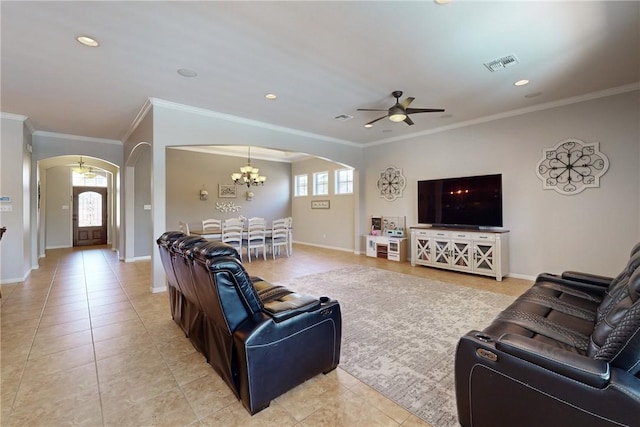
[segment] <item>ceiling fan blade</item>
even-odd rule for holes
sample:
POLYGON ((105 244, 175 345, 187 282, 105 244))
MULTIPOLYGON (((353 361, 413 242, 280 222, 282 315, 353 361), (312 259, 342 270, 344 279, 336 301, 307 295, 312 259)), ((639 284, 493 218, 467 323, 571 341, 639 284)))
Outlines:
POLYGON ((432 112, 443 112, 446 110, 442 109, 434 109, 414 108, 407 108, 406 111, 407 114, 423 113, 432 112))
POLYGON ((405 120, 403 121, 409 125, 413 125, 414 123, 410 118, 408 115, 405 120))
POLYGON ((412 103, 415 98, 413 97, 407 97, 407 98, 399 104, 405 109, 408 108, 411 103, 412 103))
POLYGON ((374 123, 387 117, 386 115, 381 117, 380 117, 369 122, 365 124, 365 126, 368 125, 372 125, 374 123))
POLYGON ((363 109, 359 108, 359 109, 356 110, 358 111, 389 111, 386 109, 363 109))

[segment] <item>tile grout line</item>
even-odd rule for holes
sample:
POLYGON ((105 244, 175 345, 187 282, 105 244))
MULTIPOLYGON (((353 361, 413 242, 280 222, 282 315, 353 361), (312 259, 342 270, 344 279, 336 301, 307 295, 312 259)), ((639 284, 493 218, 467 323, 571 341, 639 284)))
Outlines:
MULTIPOLYGON (((177 386, 194 414, 197 422, 200 423, 201 419, 188 398, 182 386, 178 380, 166 359, 160 350, 156 341, 151 335, 144 320, 143 320, 135 306, 132 302, 129 294, 123 285, 120 277, 113 268, 107 259, 107 264, 114 275, 120 287, 124 293, 133 310, 143 326, 145 331, 150 338, 154 347, 160 356, 169 372, 175 381, 177 386)), ((146 401, 152 399, 164 393, 164 391, 163 390, 146 401)), ((103 426, 104 424, 104 417, 103 419, 103 426)))
MULTIPOLYGON (((59 261, 58 261, 50 279, 47 293, 42 306, 38 320, 35 326, 29 347, 20 374, 19 384, 13 397, 8 415, 9 421, 7 424, 10 424, 14 409, 15 402, 21 388, 25 370, 32 350, 34 345, 36 336, 41 323, 46 306, 49 299, 54 281, 59 268, 59 261)), ((19 285, 20 286, 24 286, 24 281, 19 285)))
POLYGON ((102 400, 102 396, 100 384, 100 377, 98 372, 97 361, 97 356, 95 348, 95 343, 91 310, 91 306, 89 302, 89 298, 87 282, 87 269, 85 263, 85 253, 86 252, 82 251, 82 261, 84 281, 86 301, 87 303, 87 308, 89 316, 89 325, 91 336, 91 340, 94 362, 94 367, 96 378, 96 382, 98 394, 99 403, 100 407, 100 414, 102 426, 105 426, 104 413, 102 400))

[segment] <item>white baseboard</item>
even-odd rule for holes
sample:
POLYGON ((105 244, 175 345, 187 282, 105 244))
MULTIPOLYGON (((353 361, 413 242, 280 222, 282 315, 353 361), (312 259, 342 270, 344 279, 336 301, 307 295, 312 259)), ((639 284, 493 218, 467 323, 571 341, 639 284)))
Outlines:
POLYGON ((167 291, 167 289, 166 284, 165 286, 159 287, 152 287, 151 289, 151 293, 159 293, 167 291))
POLYGON ((129 258, 124 259, 124 262, 128 263, 131 262, 143 261, 147 260, 151 260, 151 256, 149 254, 148 256, 144 256, 129 258))
POLYGON ((14 278, 4 279, 0 280, 0 285, 4 284, 8 284, 15 283, 24 282, 27 278, 31 272, 31 270, 30 270, 21 278, 14 278))
POLYGON ((302 245, 316 247, 328 249, 339 251, 348 252, 353 252, 353 249, 337 247, 329 246, 325 245, 321 245, 303 242, 299 242, 295 241, 293 243, 300 245, 302 245))
POLYGON ((61 246, 48 246, 44 249, 48 250, 53 249, 72 248, 74 246, 67 245, 63 245, 61 246))
POLYGON ((533 282, 536 278, 538 276, 533 276, 529 275, 514 273, 510 273, 505 277, 509 277, 519 279, 529 280, 533 282))

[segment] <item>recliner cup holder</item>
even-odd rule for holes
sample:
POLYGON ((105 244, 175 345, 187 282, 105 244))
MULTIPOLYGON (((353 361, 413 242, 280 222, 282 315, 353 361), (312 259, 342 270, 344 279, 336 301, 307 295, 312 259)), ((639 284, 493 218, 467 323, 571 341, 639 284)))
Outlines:
POLYGON ((481 341, 486 342, 493 342, 493 338, 488 335, 483 333, 477 333, 476 332, 475 337, 481 341))

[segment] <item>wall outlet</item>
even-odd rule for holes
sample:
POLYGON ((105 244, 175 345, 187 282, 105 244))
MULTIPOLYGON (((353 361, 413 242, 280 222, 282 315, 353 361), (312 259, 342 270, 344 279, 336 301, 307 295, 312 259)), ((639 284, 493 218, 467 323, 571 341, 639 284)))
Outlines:
POLYGON ((145 210, 151 210, 151 205, 144 205, 143 208, 145 210))

